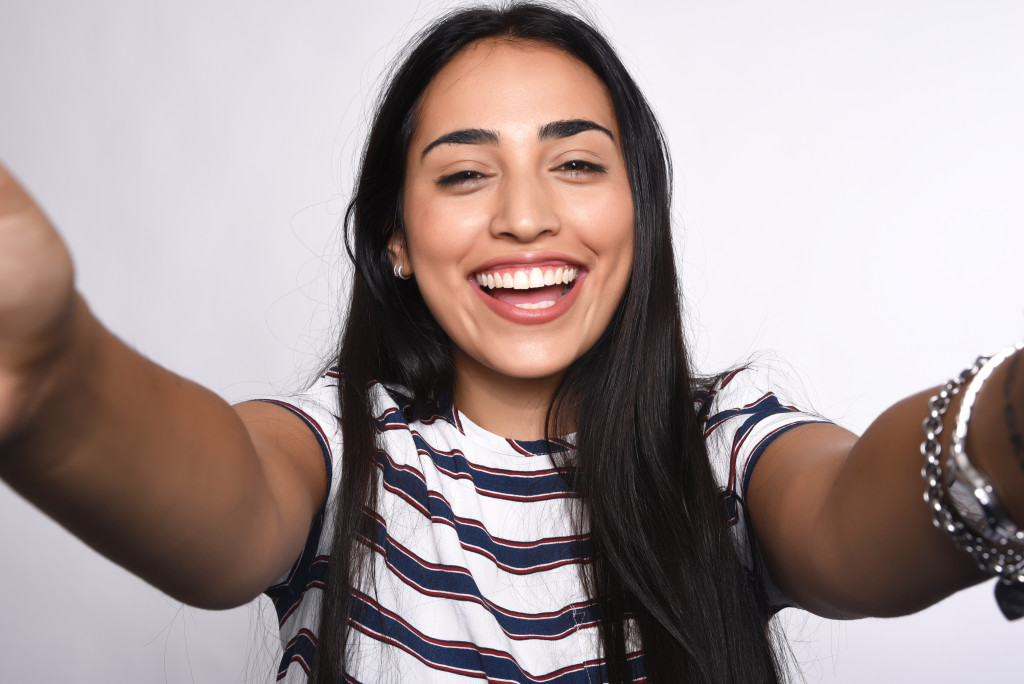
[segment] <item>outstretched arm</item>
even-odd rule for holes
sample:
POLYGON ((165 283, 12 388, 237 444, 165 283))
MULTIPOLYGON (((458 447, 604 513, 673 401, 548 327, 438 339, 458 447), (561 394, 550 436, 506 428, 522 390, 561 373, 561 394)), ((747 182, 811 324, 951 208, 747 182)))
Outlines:
POLYGON ((211 392, 164 369, 133 351, 101 325, 74 289, 71 262, 63 242, 38 207, 4 168, 0 165, 0 474, 13 488, 102 553, 178 599, 204 607, 229 607, 251 599, 280 575, 297 556, 326 488, 323 460, 314 436, 298 418, 273 405, 253 403, 232 408, 211 392))
MULTIPOLYGON (((820 423, 790 430, 769 447, 753 473, 748 496, 750 515, 774 581, 801 606, 827 617, 891 616, 916 611, 985 578, 968 554, 956 548, 948 535, 934 527, 930 511, 923 499, 922 423, 928 415, 927 401, 938 390, 928 390, 899 402, 878 417, 860 438, 841 428, 820 423)), ((998 367, 978 396, 971 419, 967 447, 972 462, 992 480, 1012 519, 1024 522, 1024 471, 1015 462, 1010 431, 1004 418, 1006 403, 1024 415, 1024 372, 1011 373, 1014 358, 998 367)), ((945 416, 942 441, 945 456, 962 394, 957 395, 945 416)))

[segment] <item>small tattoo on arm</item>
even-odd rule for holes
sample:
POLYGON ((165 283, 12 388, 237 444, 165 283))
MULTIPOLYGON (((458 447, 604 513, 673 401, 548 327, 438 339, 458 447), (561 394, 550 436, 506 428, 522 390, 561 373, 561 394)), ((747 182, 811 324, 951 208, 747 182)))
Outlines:
POLYGON ((1004 418, 1009 434, 1009 438, 1015 460, 1024 469, 1024 441, 1018 428, 1015 409, 1012 399, 1012 391, 1015 383, 1016 375, 1022 352, 1018 351, 1013 357, 1009 365, 1004 387, 1004 418))

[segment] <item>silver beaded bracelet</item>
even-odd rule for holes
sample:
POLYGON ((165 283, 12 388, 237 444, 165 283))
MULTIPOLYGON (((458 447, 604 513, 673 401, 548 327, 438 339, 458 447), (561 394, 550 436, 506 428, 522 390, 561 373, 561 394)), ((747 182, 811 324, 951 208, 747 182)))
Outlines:
POLYGON ((925 459, 922 475, 926 483, 924 498, 931 510, 935 526, 949 534, 957 547, 969 553, 982 571, 1001 578, 996 587, 997 604, 1009 620, 1024 616, 1024 547, 1016 544, 1024 541, 1024 532, 1007 516, 989 480, 969 462, 965 447, 969 420, 974 401, 982 386, 997 366, 1023 347, 1023 342, 992 357, 980 357, 956 378, 950 380, 928 401, 929 415, 921 424, 925 435, 920 450, 925 459), (964 397, 957 415, 951 449, 952 454, 944 475, 939 438, 942 431, 942 418, 948 410, 952 399, 967 384, 964 397), (953 495, 955 490, 967 490, 968 496, 963 501, 953 495))
POLYGON ((956 418, 947 468, 953 478, 962 478, 969 487, 984 513, 984 523, 977 531, 987 540, 1000 546, 1005 546, 1013 542, 1020 544, 1024 542, 1024 531, 1013 522, 1002 505, 991 482, 970 462, 966 450, 966 441, 970 418, 974 403, 981 388, 996 368, 1024 346, 1024 341, 1006 349, 988 359, 971 380, 965 390, 956 418))

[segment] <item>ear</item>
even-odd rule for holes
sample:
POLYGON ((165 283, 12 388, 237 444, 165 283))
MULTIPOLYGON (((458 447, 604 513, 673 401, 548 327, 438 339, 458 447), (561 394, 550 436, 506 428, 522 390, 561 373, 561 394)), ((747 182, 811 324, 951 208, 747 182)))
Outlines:
POLYGON ((391 261, 394 267, 401 267, 405 277, 412 276, 412 266, 407 254, 406 242, 404 235, 396 232, 391 238, 387 250, 391 261))

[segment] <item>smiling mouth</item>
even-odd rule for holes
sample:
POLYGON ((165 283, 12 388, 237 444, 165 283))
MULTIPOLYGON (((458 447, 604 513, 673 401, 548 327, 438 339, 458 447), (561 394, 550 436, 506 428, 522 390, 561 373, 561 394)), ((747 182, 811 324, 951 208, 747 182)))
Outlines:
POLYGON ((565 296, 575 285, 578 267, 567 266, 495 269, 475 274, 473 278, 485 293, 498 300, 521 309, 543 309, 553 306, 565 296))

